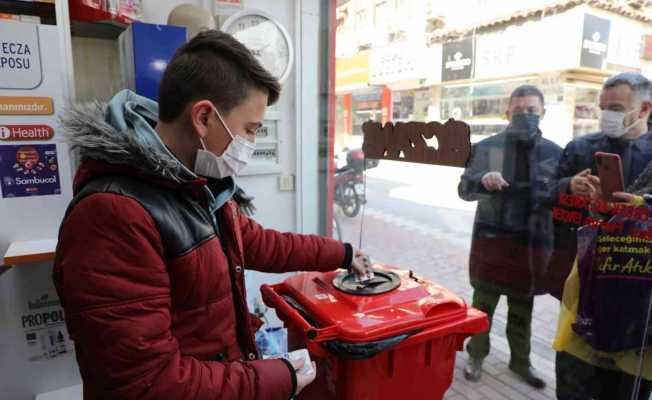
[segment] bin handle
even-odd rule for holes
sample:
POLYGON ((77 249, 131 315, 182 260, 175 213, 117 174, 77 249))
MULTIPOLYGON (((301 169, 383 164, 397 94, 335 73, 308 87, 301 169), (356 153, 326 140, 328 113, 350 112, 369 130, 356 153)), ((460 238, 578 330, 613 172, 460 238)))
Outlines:
POLYGON ((336 335, 334 327, 320 329, 313 326, 293 307, 282 297, 277 293, 275 289, 283 289, 278 285, 272 285, 263 284, 261 288, 262 297, 265 304, 270 307, 275 309, 296 322, 303 331, 309 341, 316 342, 321 342, 335 339, 336 335))

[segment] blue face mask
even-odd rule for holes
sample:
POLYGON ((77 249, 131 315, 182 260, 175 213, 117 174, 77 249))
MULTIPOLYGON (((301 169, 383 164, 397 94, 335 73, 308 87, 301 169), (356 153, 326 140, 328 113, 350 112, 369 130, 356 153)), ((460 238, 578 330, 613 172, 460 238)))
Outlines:
POLYGON ((508 132, 518 135, 520 139, 525 140, 529 140, 535 137, 538 132, 538 129, 540 121, 540 116, 536 114, 524 113, 513 115, 511 122, 508 128, 508 132))

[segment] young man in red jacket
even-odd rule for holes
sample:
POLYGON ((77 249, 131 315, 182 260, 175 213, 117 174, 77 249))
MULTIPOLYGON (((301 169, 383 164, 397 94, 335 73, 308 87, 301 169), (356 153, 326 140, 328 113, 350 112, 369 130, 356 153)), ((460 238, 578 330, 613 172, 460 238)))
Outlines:
POLYGON ((261 360, 253 339, 259 323, 247 311, 244 277, 245 268, 267 272, 322 271, 352 267, 359 275, 367 272, 360 252, 355 252, 350 245, 317 236, 290 234, 267 230, 245 216, 231 198, 235 190, 233 177, 245 166, 254 149, 255 134, 267 106, 277 101, 281 87, 244 46, 228 35, 214 30, 201 33, 177 51, 161 80, 159 104, 128 91, 119 92, 108 105, 73 110, 63 119, 69 141, 83 160, 75 178, 75 195, 61 227, 53 278, 66 313, 67 327, 74 342, 86 399, 288 400, 315 378, 295 372, 300 367, 281 360, 261 360))

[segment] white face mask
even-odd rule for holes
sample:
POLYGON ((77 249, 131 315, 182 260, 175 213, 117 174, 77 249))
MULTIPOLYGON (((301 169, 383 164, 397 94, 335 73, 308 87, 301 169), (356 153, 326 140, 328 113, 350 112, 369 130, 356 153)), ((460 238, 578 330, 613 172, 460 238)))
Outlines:
POLYGON ((611 138, 619 138, 627 134, 635 126, 642 121, 642 119, 638 119, 627 127, 624 126, 624 118, 630 113, 607 110, 603 110, 601 114, 600 127, 602 133, 611 138))
POLYGON ((255 149, 255 145, 239 135, 233 135, 216 108, 213 108, 225 129, 232 139, 222 155, 218 156, 207 150, 203 141, 200 139, 203 149, 198 149, 194 169, 195 173, 201 176, 210 177, 218 179, 237 175, 247 164, 253 154, 255 149))

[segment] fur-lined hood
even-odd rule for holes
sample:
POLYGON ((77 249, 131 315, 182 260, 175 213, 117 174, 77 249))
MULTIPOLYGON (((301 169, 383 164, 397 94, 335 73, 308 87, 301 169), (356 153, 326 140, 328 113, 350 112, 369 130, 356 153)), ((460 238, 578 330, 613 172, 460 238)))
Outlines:
POLYGON ((77 174, 76 184, 81 186, 94 175, 99 164, 100 173, 118 170, 129 170, 158 182, 163 182, 183 188, 190 186, 202 186, 208 198, 209 208, 213 211, 220 207, 237 193, 236 200, 241 206, 252 207, 251 198, 247 197, 237 188, 232 178, 224 178, 219 185, 222 189, 220 193, 212 193, 206 185, 207 180, 198 176, 181 163, 165 145, 154 129, 158 119, 158 103, 127 90, 123 90, 115 95, 108 104, 95 103, 84 105, 72 106, 65 111, 60 119, 66 141, 74 152, 80 157, 82 164, 77 174), (243 204, 245 199, 249 204, 243 204))
POLYGON ((72 106, 66 110, 61 118, 65 140, 82 160, 92 159, 105 162, 112 165, 127 166, 147 175, 179 183, 197 179, 197 176, 176 159, 163 143, 154 128, 158 119, 158 106, 156 102, 138 95, 128 90, 123 90, 114 96, 108 104, 95 103, 72 106))

